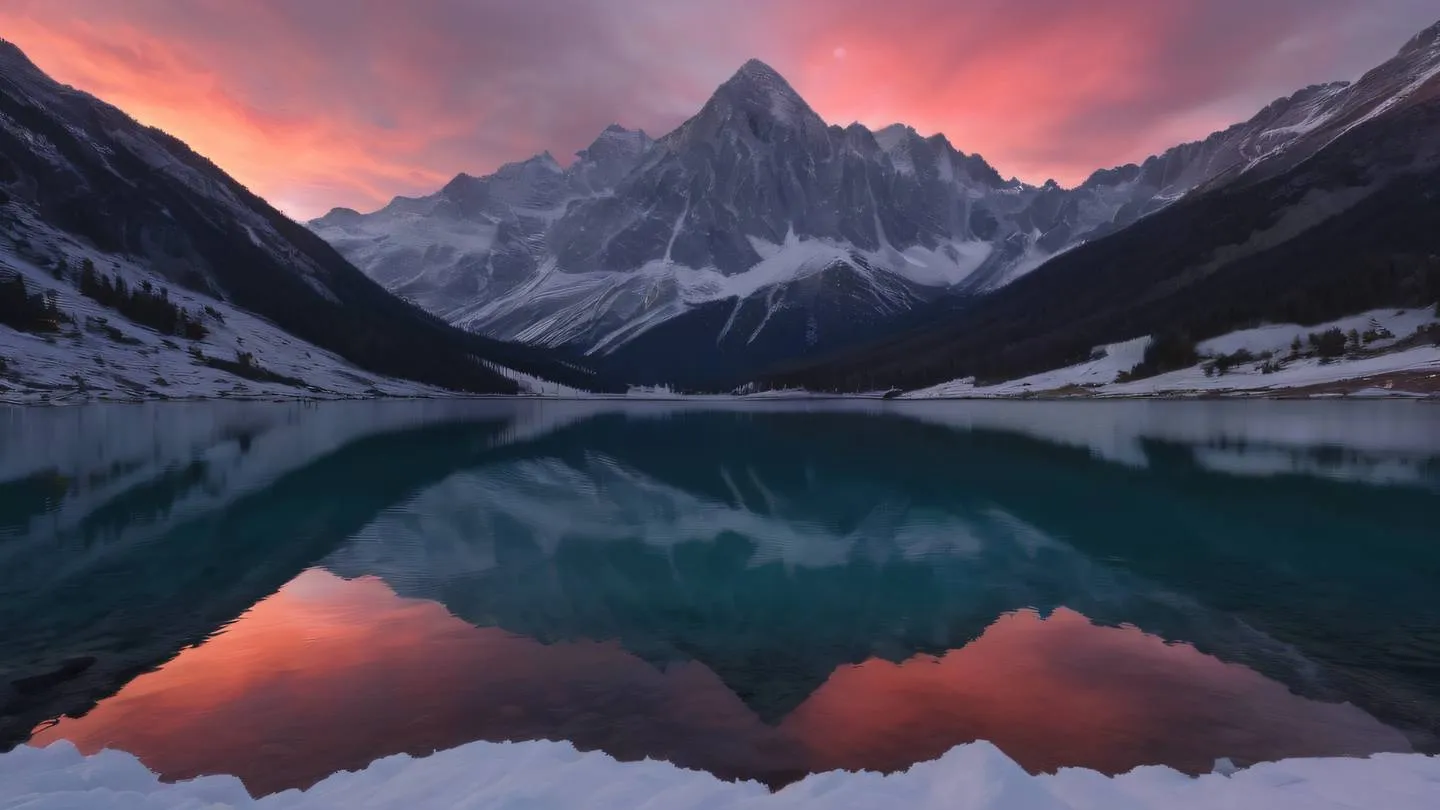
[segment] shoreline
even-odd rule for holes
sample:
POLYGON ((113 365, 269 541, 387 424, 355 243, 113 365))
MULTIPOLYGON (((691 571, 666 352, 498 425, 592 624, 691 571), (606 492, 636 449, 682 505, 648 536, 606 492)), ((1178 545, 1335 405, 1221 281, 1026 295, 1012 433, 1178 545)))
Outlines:
POLYGON ((204 396, 149 398, 117 398, 101 397, 79 400, 14 401, 0 398, 0 406, 16 408, 60 408, 102 405, 138 405, 156 403, 194 404, 199 403, 305 403, 418 401, 627 402, 641 403, 670 402, 733 404, 791 402, 844 402, 859 401, 901 403, 966 402, 1104 402, 1108 401, 1213 402, 1258 401, 1407 401, 1440 405, 1440 392, 1424 394, 1402 391, 1391 394, 1345 393, 1306 394, 1283 391, 1250 392, 1239 390, 1227 393, 1210 392, 1139 394, 1045 394, 974 396, 891 397, 855 395, 736 396, 714 395, 675 396, 642 396, 620 395, 562 396, 484 394, 458 394, 451 396, 397 395, 354 397, 226 397, 204 396))
POLYGON ((1142 400, 1165 401, 1306 400, 1412 400, 1420 402, 1440 402, 1440 367, 1379 372, 1317 383, 1270 388, 1176 389, 1151 392, 1107 392, 1104 385, 1069 385, 1045 390, 986 394, 982 388, 962 392, 917 396, 915 391, 896 394, 869 392, 842 394, 797 391, 778 391, 739 395, 725 394, 665 394, 645 392, 618 394, 479 394, 452 392, 317 396, 296 395, 218 396, 199 394, 188 396, 128 397, 99 395, 85 396, 72 392, 48 399, 0 397, 0 405, 15 407, 71 407, 102 404, 136 404, 159 402, 309 402, 504 400, 555 402, 705 402, 726 403, 860 401, 890 402, 989 401, 1120 401, 1142 400))

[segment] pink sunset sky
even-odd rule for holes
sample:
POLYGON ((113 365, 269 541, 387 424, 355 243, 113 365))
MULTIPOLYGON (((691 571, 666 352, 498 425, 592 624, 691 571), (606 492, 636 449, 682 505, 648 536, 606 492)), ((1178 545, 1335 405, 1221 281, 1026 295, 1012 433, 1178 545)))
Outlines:
POLYGON ((561 157, 582 148, 611 122, 661 135, 698 110, 710 93, 748 58, 760 58, 779 70, 829 123, 881 126, 902 121, 927 134, 943 131, 960 150, 981 154, 1006 176, 1074 184, 1097 168, 1127 163, 1246 118, 1273 99, 1312 83, 1352 78, 1388 57, 1439 14, 1433 0, 703 0, 8 0, 0 5, 0 33, 54 77, 96 95, 184 140, 293 217, 314 217, 337 205, 370 211, 397 195, 429 194, 459 171, 480 174, 547 149, 561 157))

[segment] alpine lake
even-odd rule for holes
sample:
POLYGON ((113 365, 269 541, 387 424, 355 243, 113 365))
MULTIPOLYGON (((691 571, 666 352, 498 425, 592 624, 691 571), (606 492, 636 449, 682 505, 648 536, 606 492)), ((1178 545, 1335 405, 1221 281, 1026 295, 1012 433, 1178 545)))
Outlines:
POLYGON ((69 739, 84 752, 121 748, 169 779, 232 772, 256 795, 302 786, 398 752, 421 755, 474 740, 563 740, 625 760, 649 758, 777 787, 829 769, 899 771, 968 741, 988 739, 1033 773, 1078 765, 1114 774, 1152 763, 1203 774, 1223 756, 1235 763, 1394 751, 1440 752, 1440 406, 1397 401, 979 401, 571 402, 498 399, 313 403, 201 402, 0 409, 0 750, 69 739))

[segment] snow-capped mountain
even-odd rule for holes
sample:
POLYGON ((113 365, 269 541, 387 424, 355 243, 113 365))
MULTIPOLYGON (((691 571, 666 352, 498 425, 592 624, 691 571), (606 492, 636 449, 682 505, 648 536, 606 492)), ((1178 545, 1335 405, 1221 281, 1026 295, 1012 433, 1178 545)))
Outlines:
POLYGON ((0 280, 50 300, 41 335, 0 325, 2 390, 30 397, 95 392, 95 379, 76 381, 77 371, 104 375, 104 388, 131 396, 217 394, 229 381, 254 383, 250 395, 354 395, 378 391, 430 391, 432 386, 486 393, 513 393, 518 387, 500 368, 575 380, 584 374, 532 348, 508 345, 452 327, 390 295, 307 229, 285 217, 200 155, 161 131, 143 126, 109 104, 50 79, 11 44, 0 39, 0 280), (197 326, 185 334, 137 311, 182 313, 197 326), (121 290, 86 293, 82 265, 121 290), (392 386, 385 376, 423 383, 392 386))
POLYGON ((1274 177, 1299 165, 1350 132, 1382 116, 1392 116, 1416 105, 1436 101, 1440 96, 1440 21, 1414 36, 1392 59, 1369 71, 1353 83, 1342 82, 1316 88, 1316 97, 1296 109, 1282 112, 1271 126, 1247 139, 1240 160, 1232 161, 1226 170, 1215 174, 1210 186, 1232 181, 1244 173, 1247 183, 1274 177))
MULTIPOLYGON (((1433 310, 1440 294, 1440 128, 1440 27, 1438 23, 1414 38, 1393 58, 1352 83, 1318 86, 1271 105, 1253 121, 1125 171, 1137 177, 1184 177, 1193 188, 1180 199, 1107 237, 1068 249, 1038 270, 967 305, 961 318, 938 319, 887 335, 886 341, 780 370, 766 384, 842 390, 872 390, 879 384, 913 389, 967 379, 985 386, 1093 361, 1102 348, 1152 336, 1171 338, 1173 345, 1190 345, 1260 324, 1323 324, 1369 310, 1433 310)), ((1139 369, 1153 375, 1163 370, 1150 363, 1139 369)))
POLYGON ((340 208, 309 224, 372 277, 451 323, 495 337, 584 350, 598 363, 636 382, 682 381, 739 375, 765 364, 884 333, 939 298, 996 290, 1078 244, 1115 232, 1218 177, 1229 177, 1282 155, 1304 155, 1322 124, 1384 105, 1404 88, 1377 91, 1368 81, 1313 86, 1274 103, 1250 120, 1197 142, 1179 146, 1142 163, 1098 171, 1075 189, 1007 181, 979 155, 965 155, 940 135, 925 137, 901 124, 878 130, 827 125, 772 68, 752 60, 721 86, 696 116, 658 140, 612 126, 567 169, 545 154, 479 179, 461 175, 436 194, 418 199, 399 198, 371 215, 340 208))

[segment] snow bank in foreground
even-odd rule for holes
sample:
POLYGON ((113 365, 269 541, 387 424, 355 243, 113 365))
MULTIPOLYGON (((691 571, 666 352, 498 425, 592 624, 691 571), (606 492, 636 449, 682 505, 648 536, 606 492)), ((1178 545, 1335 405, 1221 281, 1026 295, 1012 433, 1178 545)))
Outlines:
POLYGON ((603 753, 579 753, 569 743, 539 742, 504 744, 477 742, 415 760, 403 755, 379 760, 363 771, 336 773, 306 791, 288 791, 253 801, 235 777, 217 776, 164 785, 133 756, 112 750, 84 758, 67 742, 41 749, 22 747, 0 757, 0 806, 44 810, 55 808, 262 808, 281 810, 320 808, 528 808, 651 808, 655 810, 825 808, 891 808, 965 810, 1118 810, 1226 808, 1230 810, 1319 810, 1362 807, 1389 810, 1431 810, 1440 805, 1440 758, 1385 753, 1366 759, 1311 759, 1262 764, 1227 777, 1216 773, 1194 779, 1164 767, 1145 767, 1113 779, 1084 769, 1065 769, 1053 775, 1031 776, 988 742, 959 746, 941 758, 893 775, 835 772, 811 776, 774 794, 755 783, 726 783, 705 774, 654 761, 619 763, 603 753))

